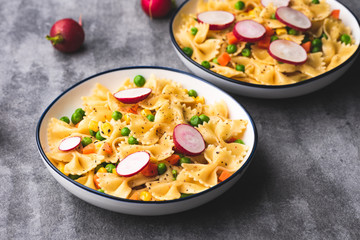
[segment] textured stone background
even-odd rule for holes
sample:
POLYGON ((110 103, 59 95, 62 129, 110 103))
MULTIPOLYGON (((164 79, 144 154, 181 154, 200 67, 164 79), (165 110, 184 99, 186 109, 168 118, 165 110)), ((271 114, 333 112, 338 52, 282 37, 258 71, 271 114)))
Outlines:
MULTIPOLYGON (((151 20, 142 13, 138 0, 96 1, 70 1, 0 0, 0 143, 1 163, 0 176, 1 190, 0 239, 240 239, 360 239, 360 165, 359 161, 360 133, 360 85, 358 69, 360 60, 339 80, 325 89, 309 95, 292 99, 278 100, 263 100, 240 97, 234 97, 245 106, 252 115, 258 127, 260 140, 257 154, 253 163, 240 181, 227 193, 206 205, 184 213, 159 217, 141 217, 118 214, 92 206, 73 196, 58 184, 45 168, 38 153, 35 138, 35 128, 40 115, 56 96, 83 78, 105 70, 124 66, 147 65, 163 66, 187 70, 177 57, 171 45, 168 30, 168 20, 151 20), (55 20, 67 17, 76 19, 82 13, 87 42, 81 52, 69 55, 56 52, 44 38, 55 20)), ((360 2, 356 0, 340 0, 351 8, 360 17, 360 2)))

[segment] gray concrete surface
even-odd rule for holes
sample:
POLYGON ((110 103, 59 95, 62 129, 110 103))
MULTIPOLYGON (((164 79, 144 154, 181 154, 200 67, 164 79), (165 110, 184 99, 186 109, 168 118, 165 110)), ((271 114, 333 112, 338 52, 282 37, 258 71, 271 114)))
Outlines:
MULTIPOLYGON (((0 0, 0 151, 1 155, 0 180, 1 190, 0 239, 360 239, 360 165, 359 161, 360 139, 360 87, 359 70, 360 60, 339 80, 325 89, 309 95, 292 99, 278 100, 261 100, 235 96, 237 100, 245 106, 254 118, 259 132, 259 146, 255 160, 241 180, 227 193, 206 205, 184 213, 158 217, 141 217, 118 214, 92 206, 70 194, 55 181, 46 169, 39 156, 35 140, 35 128, 41 113, 60 93, 83 78, 105 70, 124 66, 147 65, 165 66, 188 71, 175 55, 168 33, 168 20, 151 20, 142 13, 138 0, 96 1, 70 1, 0 0), (76 19, 82 13, 86 38, 83 50, 75 54, 63 54, 53 49, 49 42, 44 39, 54 21, 67 17, 76 19)), ((360 2, 356 0, 343 0, 356 14, 360 17, 360 2)))

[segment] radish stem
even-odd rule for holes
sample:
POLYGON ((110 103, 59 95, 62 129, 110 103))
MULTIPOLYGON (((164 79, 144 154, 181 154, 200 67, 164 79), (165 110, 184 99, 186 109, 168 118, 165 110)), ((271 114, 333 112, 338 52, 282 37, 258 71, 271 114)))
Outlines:
POLYGON ((46 37, 47 40, 51 41, 54 46, 59 43, 63 42, 64 41, 63 37, 59 34, 53 37, 50 37, 48 34, 46 37))

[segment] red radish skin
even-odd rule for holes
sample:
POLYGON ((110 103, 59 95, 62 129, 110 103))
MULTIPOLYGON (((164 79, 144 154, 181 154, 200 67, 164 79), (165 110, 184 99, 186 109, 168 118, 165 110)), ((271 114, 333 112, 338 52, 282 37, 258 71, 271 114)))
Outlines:
POLYGON ((55 49, 60 50, 58 51, 69 53, 77 51, 81 47, 83 43, 85 38, 85 34, 83 29, 81 25, 77 22, 69 18, 65 18, 67 19, 62 19, 56 22, 52 27, 50 31, 50 34, 46 36, 46 40, 47 39, 51 41, 55 49))
POLYGON ((64 139, 63 139, 58 148, 61 151, 69 151, 75 149, 81 142, 81 138, 79 137, 69 137, 64 139))
POLYGON ((132 104, 136 103, 145 99, 151 94, 152 90, 153 89, 147 88, 130 88, 132 89, 127 89, 116 92, 113 96, 117 99, 123 103, 128 104, 132 104))
POLYGON ((198 130, 191 126, 186 124, 179 124, 174 128, 173 135, 173 139, 175 147, 176 150, 181 153, 190 156, 195 156, 201 154, 205 149, 205 142, 201 134, 198 130))
POLYGON ((169 14, 172 5, 171 0, 141 0, 141 5, 144 12, 151 18, 161 18, 166 16, 169 14))
POLYGON ((234 33, 235 37, 241 41, 250 42, 256 42, 260 40, 265 36, 266 32, 266 28, 261 24, 253 20, 244 20, 236 23, 233 30, 233 35, 234 33))
POLYGON ((272 57, 278 61, 285 63, 296 65, 300 65, 305 63, 307 60, 307 54, 304 48, 296 43, 288 40, 276 40, 271 43, 269 47, 268 52, 272 57))
POLYGON ((278 8, 279 7, 287 7, 289 4, 290 0, 261 0, 261 4, 265 7, 266 7, 271 3, 272 3, 274 7, 278 8))
POLYGON ((299 11, 296 10, 289 7, 278 7, 275 14, 277 19, 284 24, 296 30, 301 31, 305 31, 311 28, 312 24, 308 17, 299 11))
POLYGON ((203 12, 198 14, 197 17, 198 22, 203 23, 209 24, 209 29, 212 30, 222 30, 227 28, 231 26, 231 24, 235 21, 235 17, 232 13, 225 11, 206 11, 208 12, 203 12))
POLYGON ((126 157, 122 160, 120 161, 116 169, 118 175, 125 177, 129 177, 134 175, 138 173, 146 167, 150 160, 150 154, 147 152, 143 151, 139 151, 131 154, 126 157))

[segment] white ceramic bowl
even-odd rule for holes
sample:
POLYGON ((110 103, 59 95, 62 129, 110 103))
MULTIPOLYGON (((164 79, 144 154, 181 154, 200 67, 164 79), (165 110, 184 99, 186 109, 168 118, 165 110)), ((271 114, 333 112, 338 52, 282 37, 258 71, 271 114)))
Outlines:
POLYGON ((76 196, 85 201, 99 207, 122 213, 138 215, 163 215, 187 210, 196 207, 209 201, 220 195, 237 182, 248 166, 254 155, 257 143, 257 134, 255 125, 252 119, 245 109, 235 100, 225 92, 201 79, 190 74, 172 69, 157 67, 132 67, 115 69, 100 73, 85 79, 71 87, 54 100, 42 115, 38 123, 36 133, 36 138, 39 151, 45 165, 56 180, 66 189, 76 196), (58 118, 64 115, 68 116, 77 108, 81 106, 81 96, 90 95, 95 83, 99 82, 114 92, 126 78, 130 77, 131 79, 138 74, 142 75, 146 78, 153 74, 160 78, 170 79, 180 83, 187 89, 196 89, 199 95, 204 96, 208 105, 218 100, 223 99, 227 104, 232 119, 245 119, 249 121, 243 140, 250 147, 243 166, 228 179, 207 190, 189 197, 175 200, 155 202, 147 202, 128 200, 108 195, 91 189, 72 180, 59 171, 49 160, 44 153, 49 150, 47 142, 47 126, 52 116, 58 118))
MULTIPOLYGON (((181 24, 181 14, 196 14, 198 0, 188 0, 181 5, 173 16, 170 25, 170 34, 172 42, 176 52, 179 57, 191 72, 200 77, 213 83, 223 89, 232 93, 245 96, 260 98, 285 98, 294 97, 310 93, 326 86, 334 81, 344 74, 349 67, 353 64, 360 51, 359 46, 355 53, 346 61, 337 67, 325 73, 318 76, 298 83, 279 86, 270 86, 247 83, 228 78, 203 67, 185 54, 175 40, 174 34, 181 24)), ((340 18, 345 24, 351 28, 356 44, 359 44, 360 40, 360 32, 359 21, 353 13, 346 7, 342 4, 334 0, 327 0, 332 9, 340 9, 340 18)))

